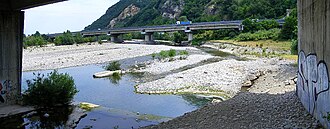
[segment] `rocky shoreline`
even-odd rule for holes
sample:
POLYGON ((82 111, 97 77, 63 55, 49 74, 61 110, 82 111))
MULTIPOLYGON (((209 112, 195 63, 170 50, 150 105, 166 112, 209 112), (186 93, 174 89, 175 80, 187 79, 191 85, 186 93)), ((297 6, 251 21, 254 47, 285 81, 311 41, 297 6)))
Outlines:
MULTIPOLYGON (((136 88, 138 92, 145 93, 178 93, 183 92, 201 94, 199 93, 212 94, 223 92, 227 94, 231 99, 218 103, 213 103, 202 108, 167 122, 162 123, 158 125, 145 127, 143 128, 160 129, 166 129, 179 128, 183 129, 200 128, 244 128, 248 129, 253 128, 282 128, 286 129, 295 128, 322 128, 318 122, 307 112, 295 94, 295 90, 297 67, 294 66, 295 61, 278 58, 260 58, 249 55, 242 55, 246 57, 253 58, 253 60, 244 61, 230 60, 226 60, 198 67, 181 72, 169 75, 164 78, 157 80, 140 84, 136 88), (242 93, 241 87, 248 89, 242 93)), ((214 46, 213 47, 233 54, 240 55, 239 49, 223 48, 218 48, 214 46)))

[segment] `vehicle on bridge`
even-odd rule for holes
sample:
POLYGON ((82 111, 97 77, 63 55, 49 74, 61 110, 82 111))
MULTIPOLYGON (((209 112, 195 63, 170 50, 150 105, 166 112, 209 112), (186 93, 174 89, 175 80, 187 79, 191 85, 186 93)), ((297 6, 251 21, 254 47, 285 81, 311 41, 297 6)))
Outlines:
POLYGON ((190 21, 177 21, 176 24, 179 25, 188 25, 193 23, 190 21))

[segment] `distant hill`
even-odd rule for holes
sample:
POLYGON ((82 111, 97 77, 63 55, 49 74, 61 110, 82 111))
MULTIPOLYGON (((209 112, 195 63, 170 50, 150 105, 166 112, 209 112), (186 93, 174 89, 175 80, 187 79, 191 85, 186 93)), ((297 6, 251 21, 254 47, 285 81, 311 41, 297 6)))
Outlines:
POLYGON ((296 0, 120 0, 120 1, 108 9, 105 14, 95 21, 90 25, 84 28, 87 30, 95 30, 99 28, 103 29, 105 28, 122 27, 139 26, 152 25, 175 24, 175 21, 180 20, 189 20, 193 22, 202 22, 226 20, 239 20, 247 18, 264 19, 273 19, 282 18, 286 15, 287 9, 296 8, 296 0))

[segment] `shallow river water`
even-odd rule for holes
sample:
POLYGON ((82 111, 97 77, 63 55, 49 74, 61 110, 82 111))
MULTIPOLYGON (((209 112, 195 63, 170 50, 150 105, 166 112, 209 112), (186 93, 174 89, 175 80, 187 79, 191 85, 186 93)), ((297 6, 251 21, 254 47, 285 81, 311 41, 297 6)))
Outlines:
MULTIPOLYGON (((103 65, 90 65, 75 67, 61 69, 57 70, 61 73, 67 73, 74 78, 76 87, 79 91, 74 98, 75 103, 86 102, 102 106, 87 113, 87 116, 80 121, 77 127, 78 129, 85 128, 110 129, 113 128, 136 128, 144 126, 156 124, 183 115, 183 114, 197 109, 208 103, 210 101, 204 98, 200 98, 193 95, 160 95, 138 94, 134 92, 134 86, 137 85, 137 80, 141 79, 141 75, 135 74, 128 74, 124 75, 119 78, 103 78, 95 79, 92 75, 97 72, 103 71, 103 65)), ((25 123, 21 128, 37 128, 41 126, 45 126, 49 128, 64 128, 65 121, 70 113, 59 112, 61 113, 50 113, 49 121, 46 122, 38 117, 27 118, 20 116, 12 120, 8 120, 6 123, 10 125, 10 121, 17 121, 12 125, 15 126, 25 123), (50 121, 57 124, 46 124, 50 121), (64 119, 54 119, 53 117, 60 118, 64 119)), ((38 71, 24 72, 22 83, 23 90, 27 88, 26 80, 33 79, 34 77, 33 73, 47 74, 53 70, 44 70, 42 71, 38 71)), ((122 60, 123 67, 126 68, 138 61, 148 60, 151 57, 139 57, 137 58, 122 60)))

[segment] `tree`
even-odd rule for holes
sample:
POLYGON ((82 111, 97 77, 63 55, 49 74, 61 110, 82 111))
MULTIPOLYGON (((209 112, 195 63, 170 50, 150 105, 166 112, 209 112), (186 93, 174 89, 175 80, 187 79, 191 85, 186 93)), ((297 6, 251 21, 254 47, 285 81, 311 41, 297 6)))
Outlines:
POLYGON ((80 33, 76 33, 74 37, 74 40, 77 44, 85 42, 84 41, 84 39, 80 33))
POLYGON ((74 38, 72 34, 68 29, 67 31, 60 35, 56 37, 55 38, 55 45, 71 45, 75 43, 74 38))
POLYGON ((297 18, 291 16, 286 18, 285 17, 285 22, 282 29, 280 34, 280 38, 284 40, 293 39, 296 37, 297 37, 295 33, 294 32, 297 25, 297 18))
POLYGON ((177 20, 182 21, 189 21, 187 17, 188 16, 182 16, 177 20))
POLYGON ((36 33, 31 35, 32 36, 23 37, 23 47, 34 46, 42 46, 47 44, 47 42, 41 35, 37 30, 36 33))

